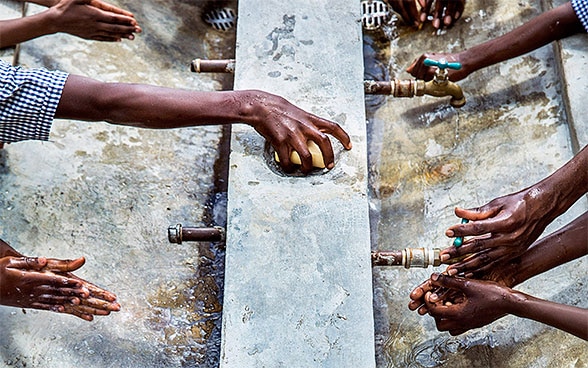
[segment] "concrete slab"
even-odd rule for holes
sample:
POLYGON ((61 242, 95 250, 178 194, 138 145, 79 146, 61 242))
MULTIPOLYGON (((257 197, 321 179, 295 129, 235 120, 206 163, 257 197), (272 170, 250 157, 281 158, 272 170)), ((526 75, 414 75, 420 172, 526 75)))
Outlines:
POLYGON ((367 185, 367 166, 365 119, 363 92, 362 41, 358 2, 350 0, 325 3, 314 1, 266 1, 262 7, 258 1, 240 0, 236 56, 235 89, 261 89, 281 95, 304 109, 339 122, 351 136, 355 148, 345 153, 338 142, 333 143, 337 151, 336 167, 326 174, 307 177, 291 177, 278 175, 271 170, 271 158, 264 157, 264 141, 250 127, 233 126, 229 178, 227 242, 221 367, 371 367, 375 366, 367 185))

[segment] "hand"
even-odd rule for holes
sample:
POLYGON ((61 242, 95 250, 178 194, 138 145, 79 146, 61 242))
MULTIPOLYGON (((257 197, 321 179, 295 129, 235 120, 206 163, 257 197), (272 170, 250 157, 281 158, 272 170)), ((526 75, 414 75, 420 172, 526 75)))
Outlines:
POLYGON ((53 13, 51 25, 53 32, 65 32, 85 39, 103 41, 119 41, 123 38, 134 39, 134 33, 140 33, 141 29, 131 13, 99 0, 60 0, 57 4, 51 7, 48 11, 53 13))
POLYGON ((112 311, 120 311, 120 306, 116 301, 115 295, 70 273, 82 267, 86 260, 82 257, 75 260, 61 260, 55 259, 6 256, 0 259, 0 304, 15 307, 39 309, 71 314, 89 321, 93 320, 93 315, 108 315, 112 311))
POLYGON ((441 260, 445 260, 469 254, 473 255, 458 263, 449 266, 447 270, 454 270, 449 274, 475 270, 482 271, 492 268, 496 264, 507 261, 523 253, 543 232, 548 224, 552 221, 552 217, 545 215, 549 212, 547 208, 551 203, 538 197, 538 191, 531 187, 518 192, 498 198, 479 208, 467 209, 456 208, 455 213, 458 217, 468 219, 469 223, 455 225, 447 229, 446 233, 447 237, 470 236, 477 236, 471 239, 465 240, 462 246, 458 248, 452 246, 441 251, 441 260))
POLYGON ((433 15, 432 24, 434 28, 439 29, 443 27, 450 27, 462 16, 465 6, 465 0, 418 0, 421 7, 419 18, 421 24, 426 22, 429 14, 433 15), (436 6, 431 14, 431 9, 434 2, 436 6))
POLYGON ((431 53, 427 54, 423 54, 412 62, 413 63, 407 68, 407 72, 411 74, 413 77, 427 81, 432 80, 435 74, 437 68, 423 65, 426 58, 438 61, 444 58, 448 62, 459 62, 462 64, 462 68, 458 70, 451 69, 447 69, 449 80, 455 82, 466 78, 470 73, 468 66, 462 62, 460 53, 450 54, 452 53, 431 53))
POLYGON ((322 153, 327 170, 334 167, 334 155, 330 140, 325 133, 331 134, 341 142, 346 149, 351 149, 352 145, 349 136, 338 124, 311 114, 293 105, 281 97, 260 91, 243 91, 243 101, 242 106, 248 106, 246 113, 248 117, 246 122, 250 124, 256 131, 266 138, 276 151, 280 159, 280 163, 286 172, 291 172, 295 168, 290 159, 291 151, 296 151, 300 156, 302 164, 300 169, 304 173, 308 173, 313 169, 312 158, 307 145, 307 141, 312 140, 318 145, 322 153))
POLYGON ((402 18, 402 19, 406 24, 418 27, 420 23, 419 20, 419 13, 417 9, 415 0, 387 0, 388 3, 392 10, 399 14, 402 18))
POLYGON ((461 294, 461 298, 453 297, 450 301, 434 292, 427 292, 424 298, 428 312, 435 320, 438 331, 447 331, 454 336, 465 332, 471 329, 485 326, 509 313, 510 301, 514 296, 513 291, 509 288, 494 282, 452 277, 436 273, 431 276, 430 281, 431 287, 448 289, 461 294))

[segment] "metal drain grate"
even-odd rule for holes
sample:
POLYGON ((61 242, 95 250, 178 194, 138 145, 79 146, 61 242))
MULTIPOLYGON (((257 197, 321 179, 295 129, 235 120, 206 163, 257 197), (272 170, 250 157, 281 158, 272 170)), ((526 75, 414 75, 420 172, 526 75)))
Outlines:
POLYGON ((361 2, 361 11, 362 15, 361 19, 364 29, 369 30, 374 30, 378 29, 384 25, 389 20, 391 13, 389 12, 387 4, 385 2, 378 0, 366 0, 361 2))
POLYGON ((217 30, 222 31, 226 31, 234 27, 236 23, 236 14, 234 10, 230 8, 221 8, 219 9, 214 9, 208 12, 204 15, 203 20, 217 30))

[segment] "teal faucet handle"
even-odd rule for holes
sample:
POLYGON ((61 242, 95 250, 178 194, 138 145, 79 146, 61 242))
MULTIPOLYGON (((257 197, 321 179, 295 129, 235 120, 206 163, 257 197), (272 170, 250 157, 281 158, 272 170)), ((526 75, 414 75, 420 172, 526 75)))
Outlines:
POLYGON ((458 70, 462 67, 461 63, 457 62, 447 62, 447 60, 443 58, 438 61, 431 59, 428 58, 424 60, 424 65, 427 66, 431 66, 438 67, 439 69, 443 69, 450 68, 448 69, 458 70))

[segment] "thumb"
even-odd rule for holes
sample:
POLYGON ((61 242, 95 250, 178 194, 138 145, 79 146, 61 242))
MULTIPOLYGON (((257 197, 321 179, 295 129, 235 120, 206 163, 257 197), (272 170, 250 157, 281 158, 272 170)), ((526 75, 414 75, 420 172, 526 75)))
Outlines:
POLYGON ((44 270, 55 272, 72 272, 82 267, 85 263, 85 258, 81 257, 74 260, 49 259, 47 261, 47 266, 44 270))

